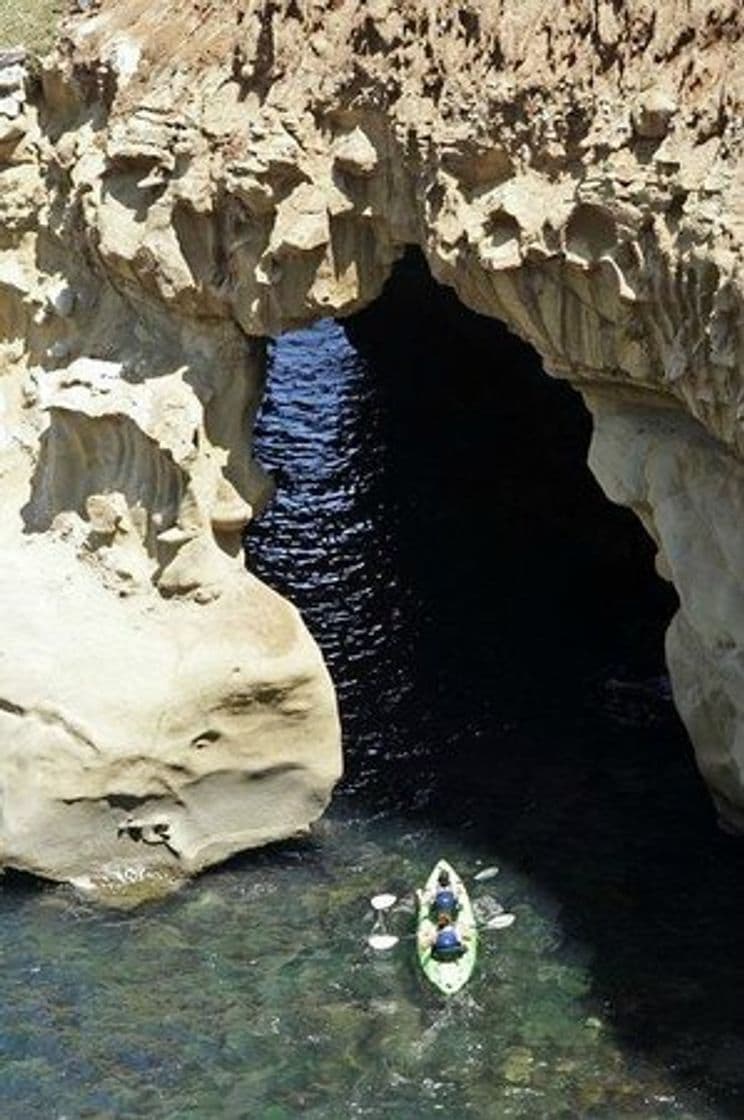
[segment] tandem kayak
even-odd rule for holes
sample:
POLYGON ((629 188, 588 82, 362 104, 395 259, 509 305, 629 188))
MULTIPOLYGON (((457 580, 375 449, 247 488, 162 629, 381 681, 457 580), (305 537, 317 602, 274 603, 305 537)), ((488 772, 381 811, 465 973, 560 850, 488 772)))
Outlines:
POLYGON ((418 913, 416 943, 419 962, 428 980, 443 993, 451 994, 461 989, 471 976, 477 956, 477 929, 472 906, 463 882, 448 862, 442 859, 434 867, 423 889, 418 892, 418 913), (442 871, 447 872, 459 906, 456 922, 456 928, 464 949, 461 955, 452 960, 438 960, 431 950, 436 928, 432 916, 431 909, 438 887, 439 876, 442 871))

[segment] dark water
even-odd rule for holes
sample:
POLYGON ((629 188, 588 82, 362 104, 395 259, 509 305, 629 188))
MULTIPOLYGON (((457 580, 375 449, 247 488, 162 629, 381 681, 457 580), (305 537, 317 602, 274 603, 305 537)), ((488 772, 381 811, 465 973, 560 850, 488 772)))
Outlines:
POLYGON ((260 457, 279 477, 278 499, 250 540, 253 567, 300 606, 339 683, 348 773, 313 840, 237 860, 162 904, 127 914, 102 913, 67 891, 8 881, 0 897, 0 1120, 42 1117, 289 1120, 360 1117, 414 1120, 440 1113, 478 1118, 723 1118, 744 1116, 742 849, 719 834, 667 694, 661 638, 675 598, 653 575, 651 549, 630 515, 604 501, 583 464, 589 424, 576 397, 540 372, 532 355, 495 326, 462 312, 415 271, 404 271, 379 305, 347 327, 326 323, 278 342, 259 432, 260 457), (468 877, 494 863, 501 874, 472 890, 482 908, 499 901, 518 916, 512 929, 486 934, 476 973, 464 992, 445 1003, 416 974, 406 904, 390 920, 402 940, 395 952, 377 955, 367 948, 370 894, 389 888, 404 896, 443 853, 468 877))

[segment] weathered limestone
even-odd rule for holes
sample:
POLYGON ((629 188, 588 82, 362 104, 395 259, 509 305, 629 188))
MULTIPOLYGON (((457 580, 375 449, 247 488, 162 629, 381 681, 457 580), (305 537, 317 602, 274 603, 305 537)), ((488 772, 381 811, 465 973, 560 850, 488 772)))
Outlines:
MULTIPOLYGON (((179 589, 175 601, 159 602, 155 591, 118 598, 95 570, 96 558, 89 553, 76 560, 65 526, 54 541, 33 542, 4 564, 0 602, 4 624, 0 726, 3 744, 1 825, 4 863, 110 891, 121 883, 150 874, 163 878, 191 873, 230 854, 301 830, 321 813, 338 772, 332 692, 311 639, 288 604, 251 577, 226 570, 220 591, 210 582, 213 599, 205 605, 179 589), (8 656, 9 638, 13 640, 13 663, 8 656)), ((136 535, 123 514, 113 534, 93 515, 87 536, 136 535)), ((183 563, 188 584, 200 574, 200 558, 183 563)), ((133 566, 123 544, 119 548, 129 577, 133 566)), ((215 568, 207 557, 203 561, 212 582, 215 568)))
POLYGON ((666 648, 676 704, 697 747, 698 763, 724 824, 744 831, 744 810, 741 794, 744 778, 744 615, 741 584, 744 567, 744 465, 704 431, 698 423, 662 399, 624 400, 598 392, 588 396, 595 424, 589 463, 609 498, 634 510, 658 544, 657 565, 660 574, 673 583, 680 597, 680 608, 668 630, 666 648))
MULTIPOLYGON (((500 318, 537 348, 550 372, 569 379, 584 394, 597 419, 591 464, 611 498, 634 507, 659 544, 661 572, 677 586, 681 605, 667 642, 675 696, 724 821, 744 824, 742 642, 744 574, 737 547, 743 399, 741 270, 743 221, 741 7, 727 0, 536 3, 357 0, 227 0, 219 4, 105 0, 77 18, 35 84, 15 57, 0 72, 0 197, 0 363, 5 405, 0 481, 9 515, 2 534, 10 589, 21 564, 38 595, 52 596, 51 565, 87 603, 57 622, 93 664, 97 657, 87 612, 94 601, 110 666, 137 661, 126 717, 146 741, 147 781, 113 778, 110 760, 127 750, 111 730, 84 734, 100 746, 96 766, 85 764, 85 868, 111 866, 114 833, 134 850, 188 870, 253 841, 215 820, 253 764, 244 753, 256 750, 265 771, 271 742, 281 760, 277 796, 304 807, 276 815, 277 836, 318 812, 338 770, 337 731, 331 690, 318 656, 292 613, 240 569, 238 535, 268 491, 249 455, 251 419, 260 394, 262 338, 326 315, 349 313, 375 298, 405 244, 420 244, 434 274, 477 310, 500 318), (244 614, 252 689, 265 698, 235 719, 235 747, 215 764, 222 783, 198 808, 190 795, 216 788, 199 755, 163 793, 161 767, 207 729, 201 716, 224 702, 193 698, 176 672, 137 699, 151 624, 160 630, 165 666, 199 628, 209 695, 232 696, 220 642, 227 604, 251 600, 244 614), (282 785, 290 758, 300 757, 303 793, 296 803, 282 785), (184 738, 170 738, 172 708, 192 712, 184 738), (162 827, 156 792, 186 805, 162 827), (128 821, 122 799, 140 798, 150 815, 128 821), (285 636, 277 655, 265 654, 274 626, 285 636), (268 695, 267 722, 250 723, 268 695), (293 711, 295 687, 303 694, 303 715, 293 711), (254 634, 251 616, 270 619, 254 634)), ((64 701, 40 678, 32 696, 23 693, 31 669, 0 671, 8 721, 64 707, 66 726, 108 728, 116 691, 77 698, 82 662, 71 665, 64 701)), ((76 870, 28 841, 53 825, 21 827, 5 808, 0 859, 65 877, 76 870)), ((40 748, 49 821, 66 819, 57 790, 69 789, 66 748, 40 748)), ((6 649, 20 667, 24 638, 6 630, 6 649)), ((16 760, 12 798, 23 800, 22 766, 16 760)))
MULTIPOLYGON (((24 100, 23 135, 6 158, 0 281, 0 483, 6 512, 0 532, 0 737, 0 862, 77 883, 99 893, 159 889, 232 853, 299 832, 321 814, 340 771, 339 728, 333 689, 318 651, 293 608, 244 570, 241 533, 271 492, 268 481, 250 457, 252 423, 262 392, 265 347, 224 318, 172 316, 122 282, 112 285, 76 236, 64 195, 45 189, 37 105, 24 100)), ((117 224, 117 200, 104 231, 120 256, 132 245, 126 220, 117 224)), ((93 172, 94 154, 70 171, 70 180, 93 172)), ((0 68, 0 86, 10 81, 8 68, 0 68)))

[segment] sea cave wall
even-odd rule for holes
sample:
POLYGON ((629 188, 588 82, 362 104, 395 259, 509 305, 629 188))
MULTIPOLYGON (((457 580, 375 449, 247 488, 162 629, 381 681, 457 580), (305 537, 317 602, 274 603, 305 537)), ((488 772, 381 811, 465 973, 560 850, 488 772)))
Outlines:
POLYGON ((679 608, 666 639, 674 696, 723 824, 744 828, 744 467, 741 270, 744 203, 741 40, 744 18, 737 3, 483 0, 222 0, 98 0, 64 22, 54 54, 40 61, 21 51, 0 53, 0 459, 3 640, 0 661, 0 863, 95 886, 127 877, 187 875, 229 854, 300 830, 321 813, 341 769, 335 694, 319 653, 295 610, 244 569, 240 537, 270 497, 271 485, 250 455, 252 423, 261 398, 266 338, 325 316, 345 316, 373 301, 407 245, 419 245, 433 274, 469 307, 503 321, 538 351, 549 374, 566 379, 582 394, 595 419, 589 464, 610 499, 633 508, 658 546, 658 571, 678 590, 679 608))

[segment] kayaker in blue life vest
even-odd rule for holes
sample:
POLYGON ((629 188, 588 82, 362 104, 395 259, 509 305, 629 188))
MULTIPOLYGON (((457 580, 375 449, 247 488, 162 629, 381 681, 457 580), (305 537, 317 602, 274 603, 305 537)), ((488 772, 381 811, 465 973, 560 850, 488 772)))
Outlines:
POLYGON ((441 914, 448 914, 455 918, 459 910, 459 905, 455 894, 451 886, 449 873, 443 869, 438 876, 437 892, 432 903, 432 915, 434 920, 437 921, 441 914))
POLYGON ((437 959, 443 961, 457 959, 464 951, 464 947, 450 913, 444 912, 439 915, 436 934, 432 948, 432 955, 437 959))

